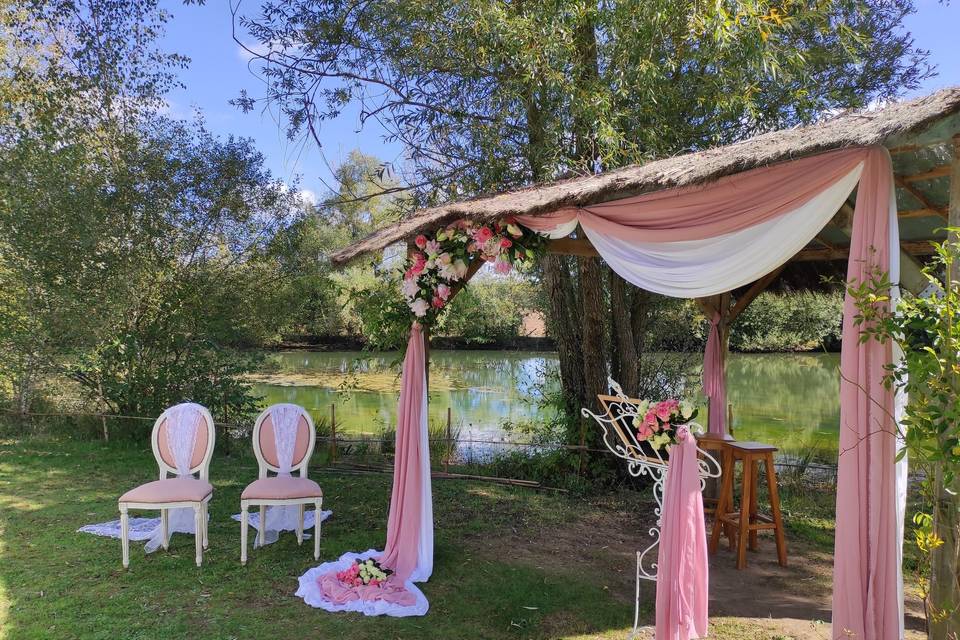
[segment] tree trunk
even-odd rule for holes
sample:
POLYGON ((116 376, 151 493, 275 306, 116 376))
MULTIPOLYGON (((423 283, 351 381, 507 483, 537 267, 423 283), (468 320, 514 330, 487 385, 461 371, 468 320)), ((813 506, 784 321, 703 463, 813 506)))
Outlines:
POLYGON ((583 382, 583 354, 579 347, 581 340, 580 325, 574 321, 574 313, 580 307, 577 303, 566 257, 548 253, 543 260, 544 286, 548 300, 547 319, 551 335, 556 343, 560 365, 561 386, 569 415, 575 416, 585 397, 583 382))
MULTIPOLYGON (((581 347, 583 355, 584 402, 581 406, 597 411, 598 407, 597 395, 605 393, 607 389, 606 381, 608 373, 604 346, 605 312, 602 272, 601 264, 599 258, 578 258, 582 311, 582 336, 581 347)), ((585 434, 586 426, 582 425, 581 445, 588 440, 585 434)))
POLYGON ((637 397, 639 384, 638 375, 638 359, 632 317, 633 306, 628 299, 628 283, 612 270, 608 270, 609 276, 611 331, 612 355, 611 359, 612 368, 619 383, 626 394, 631 397, 637 397))
MULTIPOLYGON (((956 478, 948 485, 944 473, 943 462, 937 462, 934 475, 933 531, 944 543, 932 551, 928 611, 928 638, 938 640, 946 639, 955 640, 960 637, 960 478, 956 478)), ((960 228, 960 135, 953 139, 954 150, 951 177, 948 219, 948 227, 960 228)), ((954 283, 960 281, 960 265, 953 263, 950 276, 954 283)), ((951 233, 950 240, 956 242, 958 238, 956 233, 951 233)), ((953 432, 949 429, 941 438, 947 438, 953 432)))

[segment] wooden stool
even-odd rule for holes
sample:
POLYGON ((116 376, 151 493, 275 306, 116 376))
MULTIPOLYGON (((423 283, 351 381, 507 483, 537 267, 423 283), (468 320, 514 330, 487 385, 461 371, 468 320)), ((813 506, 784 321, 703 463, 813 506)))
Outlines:
POLYGON ((777 548, 778 561, 781 566, 787 566, 787 556, 773 455, 778 449, 770 445, 754 442, 734 442, 723 445, 729 450, 730 470, 724 473, 709 549, 711 554, 717 552, 721 531, 729 526, 737 529, 737 569, 744 569, 746 565, 746 552, 748 543, 751 550, 757 550, 757 531, 773 529, 777 548), (760 462, 764 464, 770 501, 771 516, 759 513, 757 507, 757 486, 760 462), (734 465, 737 460, 742 462, 742 478, 740 513, 733 510, 734 465))
MULTIPOLYGON (((714 454, 720 465, 721 477, 712 483, 714 487, 713 495, 705 495, 703 499, 705 515, 713 515, 719 502, 719 489, 723 479, 733 467, 732 456, 725 444, 736 442, 734 438, 727 434, 704 433, 697 437, 698 447, 706 452, 714 454)), ((708 479, 708 487, 712 484, 708 479)))

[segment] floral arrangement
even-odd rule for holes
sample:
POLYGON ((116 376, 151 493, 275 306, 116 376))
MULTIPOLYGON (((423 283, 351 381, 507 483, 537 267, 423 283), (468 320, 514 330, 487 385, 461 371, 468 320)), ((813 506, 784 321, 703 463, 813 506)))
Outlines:
POLYGON ((393 572, 391 570, 384 567, 377 561, 373 559, 368 559, 364 561, 358 560, 348 568, 337 573, 337 578, 342 584, 357 587, 367 585, 377 586, 385 582, 393 572))
POLYGON ((687 402, 674 399, 669 399, 658 402, 642 401, 638 408, 638 416, 639 424, 635 421, 638 440, 648 442, 655 450, 659 450, 666 446, 677 444, 687 439, 690 435, 689 423, 697 416, 697 409, 687 402))
POLYGON ((513 217, 489 224, 476 224, 469 220, 460 220, 436 231, 432 238, 425 235, 418 236, 404 266, 401 290, 412 313, 421 324, 432 324, 453 296, 455 284, 465 279, 471 261, 478 258, 492 264, 498 274, 508 274, 514 269, 523 270, 529 268, 545 248, 545 237, 519 226, 513 217))

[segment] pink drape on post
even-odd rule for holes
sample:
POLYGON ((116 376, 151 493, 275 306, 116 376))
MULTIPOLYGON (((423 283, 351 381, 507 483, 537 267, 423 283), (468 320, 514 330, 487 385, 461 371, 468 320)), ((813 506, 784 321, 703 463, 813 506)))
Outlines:
POLYGON ((708 429, 710 433, 718 435, 725 435, 727 431, 726 422, 726 400, 725 377, 722 349, 719 333, 719 324, 721 317, 718 311, 710 319, 710 326, 704 356, 703 375, 703 390, 708 399, 709 406, 708 429))
POLYGON ((388 521, 387 542, 380 561, 395 571, 398 579, 405 582, 417 567, 422 532, 423 496, 423 461, 430 453, 422 449, 421 426, 426 418, 424 414, 426 389, 425 378, 425 353, 423 332, 419 324, 413 323, 402 370, 401 387, 398 408, 394 476, 388 521))
POLYGON ((671 449, 663 496, 663 513, 660 542, 658 552, 658 574, 656 596, 656 640, 686 640, 706 637, 708 614, 708 569, 706 536, 698 464, 696 441, 692 434, 688 434, 686 439, 671 449))
MULTIPOLYGON (((884 368, 893 358, 891 343, 881 344, 874 340, 859 344, 859 328, 853 323, 857 311, 849 294, 845 298, 842 338, 840 402, 841 406, 833 608, 833 638, 874 638, 881 640, 898 638, 900 633, 895 473, 896 438, 893 418, 894 396, 882 383, 884 368)), ((870 149, 858 189, 853 225, 847 279, 851 283, 866 282, 873 270, 888 271, 890 263, 891 206, 893 187, 890 157, 886 149, 870 149)))

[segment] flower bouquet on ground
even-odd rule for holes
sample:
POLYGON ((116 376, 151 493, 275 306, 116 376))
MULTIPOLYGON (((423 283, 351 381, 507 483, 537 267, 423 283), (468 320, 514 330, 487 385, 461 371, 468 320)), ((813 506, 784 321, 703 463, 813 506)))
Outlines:
POLYGON ((669 399, 658 402, 643 401, 638 407, 638 415, 635 422, 637 433, 637 437, 640 442, 646 442, 656 451, 684 441, 691 435, 689 424, 697 415, 697 409, 687 402, 674 399, 669 399))
POLYGON ((358 587, 366 585, 378 586, 386 582, 393 571, 383 566, 377 561, 371 558, 364 560, 358 560, 346 569, 337 573, 337 578, 343 585, 348 586, 358 587))

